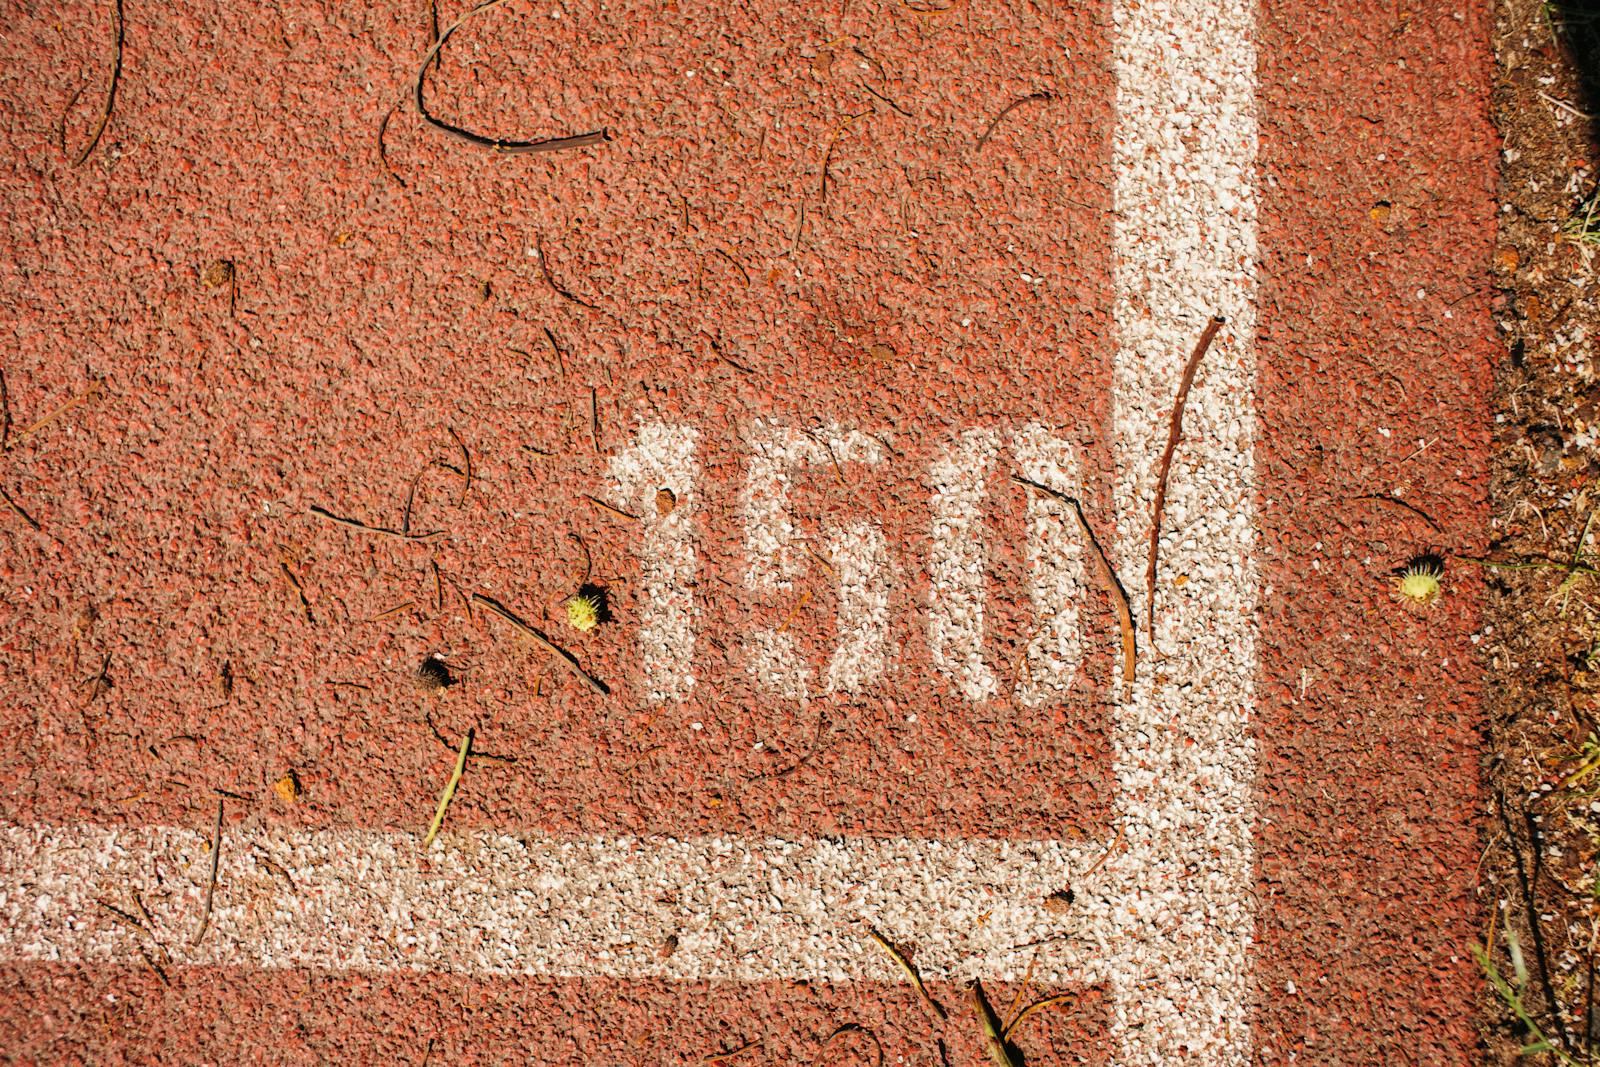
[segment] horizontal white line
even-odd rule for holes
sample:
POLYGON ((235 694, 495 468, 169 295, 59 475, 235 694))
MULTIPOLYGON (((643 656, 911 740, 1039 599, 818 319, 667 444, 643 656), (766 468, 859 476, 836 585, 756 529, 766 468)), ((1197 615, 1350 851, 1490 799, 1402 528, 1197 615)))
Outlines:
MULTIPOLYGON (((380 970, 444 970, 474 974, 734 980, 902 980, 892 960, 868 939, 866 924, 913 949, 923 976, 1017 978, 1033 963, 1035 979, 1048 983, 1097 980, 1093 962, 1118 932, 1113 903, 1074 877, 1101 858, 1102 846, 1085 842, 977 840, 692 838, 547 838, 484 832, 445 834, 424 855, 419 835, 360 831, 225 830, 213 911, 201 943, 195 947, 210 868, 208 833, 188 828, 68 826, 0 827, 0 960, 136 963, 144 935, 98 902, 137 918, 147 909, 155 937, 178 964, 380 970), (1044 900, 1070 886, 1074 900, 1064 911, 1044 900)), ((1092 876, 1116 867, 1115 857, 1092 876)))

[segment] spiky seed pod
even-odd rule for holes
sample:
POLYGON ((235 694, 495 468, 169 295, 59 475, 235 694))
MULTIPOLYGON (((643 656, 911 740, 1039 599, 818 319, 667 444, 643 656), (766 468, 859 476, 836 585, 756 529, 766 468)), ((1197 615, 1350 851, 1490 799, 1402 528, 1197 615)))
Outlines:
POLYGON ((1430 553, 1414 557, 1393 579, 1393 594, 1398 602, 1412 610, 1424 610, 1437 601, 1442 594, 1443 561, 1436 555, 1430 553))
POLYGON ((567 622, 573 629, 586 633, 594 629, 601 620, 601 603, 599 597, 586 593, 580 593, 567 600, 567 622))

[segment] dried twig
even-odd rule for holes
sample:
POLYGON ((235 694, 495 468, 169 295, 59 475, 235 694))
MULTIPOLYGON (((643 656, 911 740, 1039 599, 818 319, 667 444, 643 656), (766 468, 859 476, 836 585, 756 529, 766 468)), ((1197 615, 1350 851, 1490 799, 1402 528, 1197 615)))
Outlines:
POLYGON ((835 126, 830 137, 822 162, 820 178, 820 198, 825 202, 827 197, 829 170, 833 153, 841 134, 851 125, 860 118, 873 113, 870 108, 865 111, 847 116, 845 120, 835 126))
POLYGON ((307 623, 315 624, 315 619, 312 607, 301 582, 286 558, 280 557, 280 565, 282 572, 298 599, 307 623))
MULTIPOLYGON (((430 25, 429 42, 430 48, 438 43, 441 39, 437 0, 429 0, 429 13, 430 25)), ((434 60, 434 67, 436 71, 442 69, 442 58, 436 54, 434 60)))
POLYGON ((385 134, 388 126, 400 106, 396 104, 387 111, 380 123, 377 134, 377 149, 381 165, 390 178, 403 188, 407 188, 407 183, 388 160, 386 152, 385 134))
POLYGON ((111 14, 114 57, 107 79, 106 95, 97 122, 88 141, 71 163, 74 168, 81 165, 94 150, 102 136, 112 114, 121 70, 124 38, 121 0, 111 0, 111 14))
POLYGON ((258 851, 254 855, 257 863, 270 873, 282 879, 292 893, 298 895, 298 888, 288 870, 264 854, 258 851))
POLYGON ((125 911, 100 898, 96 898, 96 903, 116 920, 142 934, 148 936, 149 932, 141 921, 125 911))
POLYGON ((83 705, 85 709, 101 696, 113 688, 109 675, 109 668, 111 661, 111 653, 104 653, 98 670, 94 675, 84 680, 83 684, 88 688, 88 693, 84 700, 83 705))
POLYGON ((592 443, 597 454, 601 451, 600 438, 600 424, 598 411, 597 390, 592 386, 589 391, 590 423, 590 428, 592 443))
POLYGON ((14 500, 4 488, 0 486, 0 500, 32 529, 37 532, 42 532, 42 528, 38 522, 14 500))
POLYGON ((337 515, 317 505, 313 505, 308 509, 313 513, 338 524, 369 533, 413 541, 428 540, 446 535, 444 531, 432 531, 425 533, 414 533, 382 527, 373 526, 359 521, 337 515))
POLYGON ((100 380, 93 380, 84 391, 64 402, 44 416, 34 422, 20 432, 16 439, 19 443, 28 439, 70 411, 100 395, 102 387, 100 380))
POLYGON ((1129 601, 1121 583, 1087 520, 1077 499, 1033 480, 1014 475, 1013 480, 1023 485, 1045 493, 1067 504, 1082 535, 1097 563, 1102 582, 1117 612, 1123 645, 1123 681, 1131 683, 1134 679, 1137 659, 1136 638, 1129 601))
POLYGON ((12 417, 9 402, 9 391, 7 381, 3 369, 0 369, 0 451, 9 448, 9 442, 12 425, 12 417))
POLYGON ((577 296, 556 281, 550 269, 542 243, 542 237, 537 237, 535 244, 535 248, 542 276, 549 288, 557 295, 566 300, 591 310, 599 310, 598 306, 577 296))
POLYGON ((1437 532, 1443 534, 1443 527, 1425 511, 1400 498, 1387 494, 1373 493, 1358 495, 1347 499, 1362 501, 1370 501, 1392 505, 1408 512, 1421 519, 1437 532))
POLYGON ((565 378, 566 370, 561 348, 552 330, 544 326, 543 331, 552 352, 555 357, 561 377, 565 378))
POLYGON ((584 147, 610 140, 609 131, 604 128, 584 134, 527 141, 490 138, 448 123, 433 116, 427 109, 424 99, 424 83, 429 63, 435 60, 452 34, 473 17, 499 6, 506 0, 485 0, 469 10, 437 37, 422 60, 414 84, 414 103, 419 114, 428 124, 450 136, 468 143, 503 153, 544 153, 584 147))
POLYGON ((947 1018, 947 1012, 928 992, 919 974, 908 958, 892 943, 872 926, 868 926, 867 930, 872 939, 886 951, 906 976, 922 999, 941 1021, 947 1018))
POLYGON ((480 604, 513 625, 517 630, 530 638, 555 657, 592 690, 602 695, 609 694, 609 689, 604 683, 587 673, 572 655, 554 643, 540 631, 528 624, 495 599, 479 593, 474 593, 471 598, 473 603, 480 604))
POLYGON ((975 150, 981 150, 990 138, 997 127, 1007 116, 1017 109, 1030 102, 1055 99, 1055 94, 1047 91, 1041 91, 1023 97, 1013 102, 1000 112, 988 125, 976 143, 975 150))
POLYGON ((584 498, 594 505, 621 518, 632 521, 638 521, 640 517, 588 494, 582 494, 584 498))
POLYGON ((1115 854, 1122 843, 1126 827, 1123 823, 1118 828, 1112 842, 1098 859, 1077 878, 1081 881, 1085 880, 1097 871, 1115 854))
POLYGON ((455 793, 462 776, 474 734, 474 730, 469 728, 463 738, 452 773, 441 795, 435 814, 422 844, 422 849, 427 849, 432 843, 441 827, 448 807, 455 793))
POLYGON ((220 860, 220 851, 225 800, 219 798, 215 825, 211 845, 211 862, 206 892, 199 926, 190 944, 195 947, 200 943, 207 929, 212 911, 220 860))
POLYGON ((150 968, 164 985, 171 986, 171 981, 165 971, 145 946, 141 944, 138 948, 140 953, 150 968))
POLYGON ((753 1049, 759 1048, 759 1041, 749 1041, 744 1044, 727 1051, 708 1055, 702 1058, 701 1063, 707 1065, 723 1063, 753 1049))
POLYGON ((837 1038, 847 1034, 861 1034, 873 1043, 876 1055, 874 1067, 881 1067, 884 1056, 882 1044, 875 1032, 857 1023, 846 1023, 837 1027, 823 1040, 816 1056, 812 1061, 814 1065, 820 1057, 837 1038))
POLYGON ((378 614, 370 617, 364 621, 371 622, 381 621, 401 613, 409 609, 416 607, 416 601, 410 600, 381 612, 378 614))
POLYGON ((458 507, 464 505, 466 497, 472 486, 473 478, 473 465, 471 455, 463 440, 453 427, 446 427, 463 455, 464 467, 462 475, 464 482, 458 507))
POLYGON ((1146 578, 1147 605, 1147 636, 1153 646, 1154 631, 1155 596, 1160 532, 1172 459, 1181 434, 1181 425, 1187 398, 1200 362, 1225 320, 1221 315, 1214 315, 1207 325, 1185 366, 1170 418, 1168 439, 1159 464, 1150 528, 1146 578))

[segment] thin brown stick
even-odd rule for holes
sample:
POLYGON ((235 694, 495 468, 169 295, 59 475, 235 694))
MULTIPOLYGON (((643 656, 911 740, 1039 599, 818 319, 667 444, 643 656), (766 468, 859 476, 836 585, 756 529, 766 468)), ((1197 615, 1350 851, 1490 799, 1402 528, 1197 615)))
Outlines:
POLYGON ((1370 501, 1392 505, 1408 512, 1421 519, 1437 532, 1443 534, 1443 527, 1426 512, 1404 500, 1390 495, 1378 493, 1370 493, 1347 498, 1354 501, 1370 501))
POLYGON ((288 870, 264 854, 257 852, 254 857, 258 864, 270 873, 282 879, 292 893, 298 895, 298 888, 288 870))
POLYGON ((447 810, 461 780, 470 751, 475 730, 469 727, 463 738, 452 773, 439 799, 434 816, 421 846, 425 850, 432 844, 442 826, 447 810))
POLYGON ((517 630, 533 640, 557 659, 592 690, 602 695, 609 695, 609 688, 602 682, 585 671, 574 656, 555 644, 544 634, 524 621, 495 599, 475 592, 471 598, 473 603, 479 604, 513 625, 517 630))
POLYGON ((171 986, 171 981, 165 971, 143 944, 138 946, 140 953, 150 968, 164 985, 171 986))
POLYGON ((413 541, 428 540, 446 535, 444 531, 432 531, 425 533, 413 533, 382 527, 373 526, 359 521, 337 515, 317 505, 313 505, 308 509, 313 513, 338 524, 369 533, 413 541))
POLYGON ((833 153, 842 132, 860 118, 873 113, 870 107, 868 110, 848 116, 845 120, 834 127, 822 161, 820 180, 820 197, 825 203, 827 196, 829 170, 833 153))
POLYGON ((207 929, 212 911, 220 860, 220 848, 222 837, 222 824, 224 813, 225 800, 219 798, 215 825, 211 845, 211 864, 200 924, 190 943, 193 947, 199 945, 207 929))
POLYGON ((823 1040, 812 1060, 812 1067, 816 1065, 821 1056, 836 1039, 847 1034, 859 1034, 872 1042, 875 1050, 875 1059, 873 1067, 882 1067, 884 1056, 882 1043, 873 1030, 856 1023, 846 1023, 838 1026, 823 1040))
POLYGON ((401 613, 416 606, 416 602, 414 600, 405 602, 371 617, 365 621, 372 622, 381 621, 401 613))
POLYGON ((108 124, 113 110, 121 69, 124 38, 121 0, 111 0, 111 13, 114 56, 107 80, 107 89, 98 120, 88 141, 72 162, 73 167, 80 166, 94 150, 108 124))
POLYGON ((590 411, 590 426, 592 443, 597 454, 601 451, 600 440, 600 425, 598 411, 597 390, 591 386, 589 391, 590 411))
POLYGON ((77 407, 100 395, 101 383, 96 379, 81 393, 69 399, 21 431, 17 436, 18 443, 27 440, 61 417, 77 407))
POLYGON ((751 281, 747 271, 730 252, 723 248, 717 247, 712 250, 714 254, 719 255, 734 267, 739 273, 746 288, 750 287, 751 281))
POLYGON ((555 357, 561 377, 565 378, 566 370, 560 346, 553 332, 548 327, 544 327, 543 332, 555 357))
MULTIPOLYGON (((429 0, 429 8, 430 26, 429 43, 431 47, 439 42, 441 36, 437 0, 429 0)), ((442 68, 442 57, 436 54, 434 60, 434 67, 436 71, 442 68)))
POLYGON ((1136 644, 1136 632, 1133 622, 1128 597, 1086 517, 1077 499, 1033 480, 1013 474, 1012 479, 1018 483, 1044 493, 1066 503, 1097 563, 1103 586, 1110 597, 1117 612, 1123 645, 1123 681, 1131 683, 1135 677, 1137 655, 1136 644))
POLYGON ((786 255, 793 257, 796 252, 803 233, 806 216, 806 207, 803 201, 800 205, 795 232, 789 249, 786 255))
POLYGON ((314 624, 315 620, 313 610, 302 584, 287 560, 280 557, 280 565, 282 572, 298 599, 307 622, 314 624))
POLYGON ((1055 99, 1055 94, 1047 91, 1041 91, 1023 97, 1013 102, 1000 112, 988 125, 976 143, 975 151, 981 150, 1002 121, 1015 110, 1030 102, 1055 99))
POLYGON ((144 935, 148 935, 149 931, 145 927, 141 921, 125 911, 100 898, 96 898, 96 903, 116 920, 121 923, 144 935))
POLYGON ((542 243, 542 237, 537 237, 535 246, 542 276, 549 288, 558 296, 568 301, 592 310, 599 310, 598 306, 577 296, 556 281, 550 269, 542 243))
POLYGON ((0 486, 0 498, 10 510, 23 520, 25 524, 36 532, 42 532, 42 527, 33 517, 18 504, 4 488, 0 486))
POLYGON ((485 0, 469 10, 440 34, 428 50, 421 63, 413 86, 414 100, 418 113, 429 125, 454 138, 501 153, 545 153, 579 148, 611 140, 609 131, 604 128, 584 134, 535 140, 510 140, 487 137, 438 119, 428 111, 424 99, 424 83, 429 63, 435 60, 450 37, 471 18, 499 6, 506 0, 485 0))
POLYGON ((1147 638, 1154 645, 1155 594, 1157 575, 1160 529, 1163 515, 1171 464, 1181 433, 1182 419, 1188 395, 1202 359, 1225 320, 1221 315, 1214 315, 1207 325, 1185 366, 1170 418, 1168 439, 1160 460, 1150 528, 1146 576, 1147 608, 1147 638))
POLYGON ((106 653, 103 657, 98 671, 91 677, 84 679, 83 685, 87 687, 88 692, 83 703, 85 709, 101 696, 113 687, 109 677, 109 667, 111 660, 111 653, 106 653))
POLYGON ((402 188, 407 188, 407 183, 395 169, 387 158, 385 136, 388 125, 399 108, 399 103, 389 109, 380 123, 377 134, 377 149, 381 165, 390 178, 402 188))
POLYGON ((1119 825, 1113 840, 1102 855, 1078 877, 1080 882, 1091 876, 1103 866, 1118 850, 1122 843, 1125 831, 1125 825, 1119 825))
POLYGON ((9 393, 8 384, 3 369, 0 369, 0 451, 9 448, 9 442, 12 425, 12 418, 9 400, 9 393))
POLYGON ((639 521, 639 517, 635 515, 588 494, 582 494, 585 499, 595 506, 626 520, 639 521))
POLYGON ((702 1058, 702 1064, 708 1067, 712 1064, 722 1063, 760 1046, 758 1041, 749 1041, 744 1044, 727 1051, 708 1055, 702 1058))
POLYGON ((464 483, 457 507, 464 505, 466 497, 472 486, 473 478, 473 466, 471 454, 461 437, 453 427, 446 427, 463 455, 464 467, 463 475, 464 483))
POLYGON ((58 124, 58 144, 63 154, 67 152, 67 122, 74 107, 84 91, 88 88, 87 84, 74 89, 62 111, 58 124))

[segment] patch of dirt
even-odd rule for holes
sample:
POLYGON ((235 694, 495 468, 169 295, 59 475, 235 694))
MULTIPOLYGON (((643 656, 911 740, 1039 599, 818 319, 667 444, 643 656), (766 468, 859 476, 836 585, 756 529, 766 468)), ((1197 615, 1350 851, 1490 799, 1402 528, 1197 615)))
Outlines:
POLYGON ((1595 199, 1600 65, 1600 9, 1590 3, 1501 0, 1497 15, 1495 117, 1502 134, 1501 222, 1494 266, 1499 287, 1495 312, 1509 353, 1498 373, 1492 500, 1491 568, 1482 647, 1493 681, 1489 705, 1488 830, 1480 887, 1490 964, 1485 985, 1487 1063, 1600 1063, 1600 1020, 1595 1013, 1595 952, 1600 935, 1600 581, 1600 490, 1600 389, 1594 345, 1600 334, 1600 211, 1595 199))

